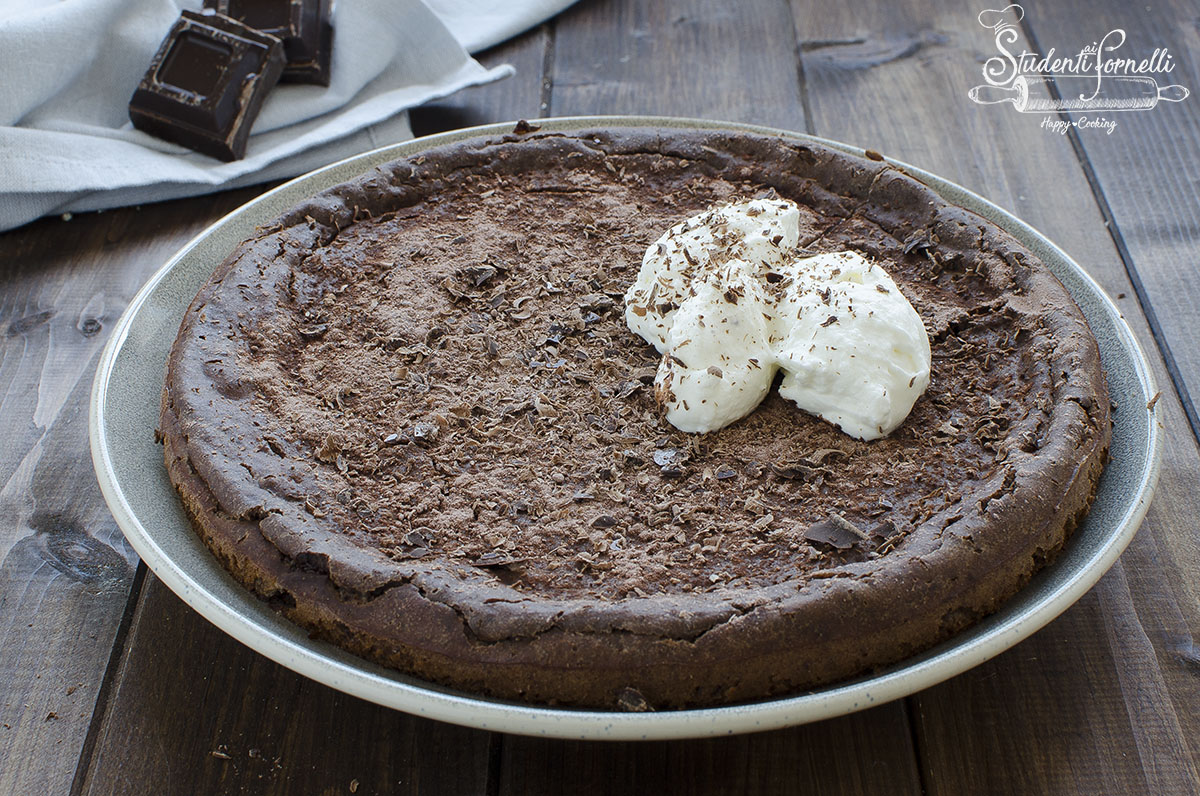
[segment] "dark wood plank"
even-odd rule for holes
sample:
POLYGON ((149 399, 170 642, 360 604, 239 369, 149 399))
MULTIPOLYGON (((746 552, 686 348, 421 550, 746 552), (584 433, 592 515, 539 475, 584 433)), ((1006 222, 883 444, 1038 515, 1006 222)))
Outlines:
POLYGON ((1118 649, 1129 642, 1104 633, 1113 616, 1129 605, 1114 598, 1109 582, 1120 581, 1119 565, 1104 582, 1048 628, 998 658, 919 695, 912 699, 929 793, 1031 794, 1160 793, 1186 792, 1190 780, 1184 772, 1173 770, 1157 790, 1148 786, 1147 775, 1169 761, 1172 746, 1180 745, 1182 731, 1177 721, 1166 722, 1131 712, 1121 674, 1132 674, 1145 699, 1161 699, 1167 691, 1155 687, 1148 671, 1118 659, 1118 649), (1148 756, 1139 755, 1139 739, 1153 737, 1169 746, 1153 749, 1148 756))
POLYGON ((752 735, 681 742, 600 743, 505 738, 500 793, 528 795, 570 793, 582 796, 637 793, 670 794, 883 794, 921 793, 909 737, 907 716, 894 705, 802 727, 752 735))
MULTIPOLYGON (((82 793, 125 793, 132 785, 169 793, 343 793, 355 782, 356 793, 431 792, 464 793, 483 792, 488 775, 489 735, 415 718, 358 700, 299 677, 253 653, 200 618, 151 577, 133 616, 122 663, 112 676, 109 697, 94 732, 95 746, 81 773, 82 793), (129 750, 129 737, 158 739, 129 750)), ((542 28, 489 51, 483 58, 488 64, 516 61, 519 71, 513 78, 483 87, 414 114, 414 122, 424 112, 427 125, 487 122, 537 114, 546 31, 542 28), (455 116, 453 109, 460 102, 463 116, 455 116)), ((129 256, 118 247, 114 259, 129 256)))
MULTIPOLYGON (((926 781, 931 793, 1015 793, 1192 792, 1198 787, 1194 738, 1200 737, 1194 667, 1178 649, 1189 649, 1200 618, 1193 582, 1200 560, 1190 531, 1197 508, 1193 485, 1200 461, 1161 360, 1156 358, 1156 376, 1168 389, 1160 403, 1169 435, 1158 497, 1141 532, 1122 561, 1085 600, 1032 639, 990 663, 912 699, 926 781), (1135 577, 1142 588, 1126 587, 1135 577)), ((965 184, 1030 221, 1069 251, 1119 300, 1142 345, 1154 352, 1153 337, 1069 141, 1038 129, 1028 118, 973 105, 965 96, 993 42, 975 18, 977 10, 951 2, 860 3, 852 10, 801 0, 792 0, 802 40, 808 100, 816 133, 872 147, 965 184)))
MULTIPOLYGON (((734 5, 710 0, 694 0, 667 4, 614 0, 578 5, 560 17, 555 36, 550 108, 554 115, 639 113, 717 118, 803 129, 805 125, 790 18, 785 5, 765 0, 734 5)), ((755 793, 778 792, 851 793, 920 793, 907 718, 900 702, 867 713, 788 730, 727 739, 643 744, 578 743, 505 737, 501 780, 503 793, 755 793)))
POLYGON ((476 56, 479 61, 490 68, 502 64, 511 64, 517 72, 512 77, 493 84, 470 88, 410 111, 410 121, 415 135, 420 136, 455 129, 524 118, 529 119, 546 115, 543 105, 543 69, 548 50, 553 40, 553 22, 549 22, 476 56))
POLYGON ((0 766, 0 793, 68 791, 128 599, 136 561, 102 499, 92 473, 87 438, 87 408, 94 369, 110 328, 140 284, 206 221, 252 197, 252 191, 115 213, 79 215, 72 220, 46 219, 0 236, 0 417, 4 417, 4 441, 0 448, 0 650, 0 759, 21 764, 0 766))
POLYGON ((797 76, 797 64, 786 5, 769 0, 735 3, 720 0, 688 0, 684 2, 630 2, 626 0, 604 0, 577 4, 559 18, 553 52, 552 90, 549 106, 551 115, 608 114, 669 115, 733 120, 802 130, 805 123, 797 76))
MULTIPOLYGON (((1187 709, 1164 681, 1163 669, 1148 638, 1126 575, 1132 567, 1120 562, 1079 603, 1047 629, 997 659, 925 693, 915 700, 920 742, 928 760, 927 779, 932 794, 961 792, 966 785, 976 793, 1193 793, 1199 782, 1188 740, 1194 737, 1194 718, 1180 712, 1187 709), (946 738, 968 738, 968 743, 945 743, 946 738)), ((1123 561, 1139 557, 1136 548, 1123 561)))
MULTIPOLYGON (((1153 75, 1161 85, 1176 84, 1188 88, 1192 95, 1180 103, 1160 102, 1154 109, 1136 112, 1094 112, 1063 117, 1105 118, 1118 123, 1111 135, 1102 128, 1073 129, 1069 134, 1081 150, 1114 224, 1114 235, 1125 256, 1140 298, 1150 306, 1153 330, 1183 397, 1194 433, 1200 434, 1200 419, 1192 402, 1200 399, 1200 291, 1196 276, 1195 250, 1200 243, 1200 186, 1195 177, 1200 171, 1200 61, 1200 41, 1197 37, 1197 8, 1194 2, 1172 0, 1144 8, 1117 2, 1096 3, 1085 0, 1072 0, 1028 8, 1023 27, 1033 35, 1031 51, 1054 49, 1061 54, 1076 53, 1082 47, 1100 41, 1111 29, 1125 30, 1126 42, 1108 57, 1147 58, 1158 48, 1168 48, 1176 68, 1171 73, 1153 75)), ((1028 113, 1022 121, 1027 127, 1040 124, 1042 116, 1028 113)), ((992 109, 1011 112, 1011 107, 992 109)))
POLYGON ((484 794, 490 734, 414 717, 353 698, 282 668, 236 642, 195 613, 150 574, 141 596, 128 644, 81 793, 232 794, 484 794))

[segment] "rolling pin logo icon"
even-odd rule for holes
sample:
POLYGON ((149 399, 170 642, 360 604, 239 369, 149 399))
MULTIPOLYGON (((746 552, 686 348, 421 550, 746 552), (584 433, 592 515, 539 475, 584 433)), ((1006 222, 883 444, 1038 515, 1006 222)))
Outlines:
POLYGON ((972 88, 968 93, 969 98, 979 104, 1013 103, 1017 111, 1024 113, 1045 113, 1083 111, 1128 111, 1153 109, 1160 101, 1179 102, 1187 98, 1191 91, 1180 85, 1160 86, 1153 77, 1139 76, 1109 76, 1098 82, 1097 76, 1067 75, 1018 75, 1008 86, 982 85, 972 88), (1047 89, 1056 84, 1060 91, 1060 97, 1053 97, 1047 89))

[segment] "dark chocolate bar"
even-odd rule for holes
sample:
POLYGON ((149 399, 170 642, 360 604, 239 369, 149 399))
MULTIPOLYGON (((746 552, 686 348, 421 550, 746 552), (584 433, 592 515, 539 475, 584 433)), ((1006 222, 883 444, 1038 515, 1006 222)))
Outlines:
POLYGON ((281 40, 221 14, 184 11, 162 44, 131 100, 128 112, 135 127, 156 136, 226 161, 243 157, 250 130, 267 93, 278 81, 285 62, 281 40))
POLYGON ((330 19, 330 0, 205 0, 205 6, 283 40, 287 62, 281 80, 288 82, 310 83, 327 86, 330 82, 330 67, 333 29, 330 19))

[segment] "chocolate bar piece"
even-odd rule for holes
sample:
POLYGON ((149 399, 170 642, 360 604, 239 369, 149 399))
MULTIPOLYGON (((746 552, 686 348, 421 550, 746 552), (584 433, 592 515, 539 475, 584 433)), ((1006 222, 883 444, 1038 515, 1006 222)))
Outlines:
POLYGON ((161 46, 129 103, 129 115, 136 128, 228 162, 243 157, 249 132, 267 94, 278 81, 284 65, 283 44, 277 37, 261 32, 220 14, 183 11, 161 46))
POLYGON ((238 20, 261 31, 274 35, 283 40, 287 62, 281 80, 288 82, 310 83, 328 86, 330 82, 330 66, 333 28, 330 19, 330 0, 205 0, 205 7, 238 20))

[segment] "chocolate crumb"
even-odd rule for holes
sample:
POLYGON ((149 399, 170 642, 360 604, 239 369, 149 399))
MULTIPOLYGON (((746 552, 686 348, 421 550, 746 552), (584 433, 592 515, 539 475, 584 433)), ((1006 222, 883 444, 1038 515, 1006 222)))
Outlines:
POLYGON ((651 706, 643 694, 636 689, 631 687, 625 687, 617 694, 616 701, 616 706, 621 710, 628 712, 647 712, 652 710, 651 706))
POLYGON ((311 339, 323 336, 328 330, 328 324, 322 323, 297 329, 300 336, 307 339, 311 339))
POLYGON ((804 532, 804 538, 809 541, 829 545, 840 550, 850 549, 858 542, 867 540, 869 536, 857 526, 838 514, 831 514, 827 518, 812 525, 804 532))
POLYGON ((494 266, 488 265, 479 265, 466 268, 461 272, 461 276, 467 280, 472 286, 477 288, 483 286, 490 281, 497 275, 498 271, 494 266))
POLYGON ((654 451, 653 460, 655 464, 661 467, 675 463, 683 457, 679 450, 669 448, 654 451))
POLYGON ((915 231, 905 240, 902 250, 904 254, 909 254, 915 251, 921 251, 931 248, 933 244, 932 234, 929 229, 924 228, 915 231))
POLYGON ((521 557, 515 556, 500 552, 494 551, 490 551, 483 554, 470 563, 474 566, 483 568, 502 567, 510 567, 523 562, 528 559, 521 557))
POLYGON ((438 438, 440 431, 438 425, 428 422, 417 422, 412 428, 411 435, 414 441, 425 444, 432 443, 438 438))

